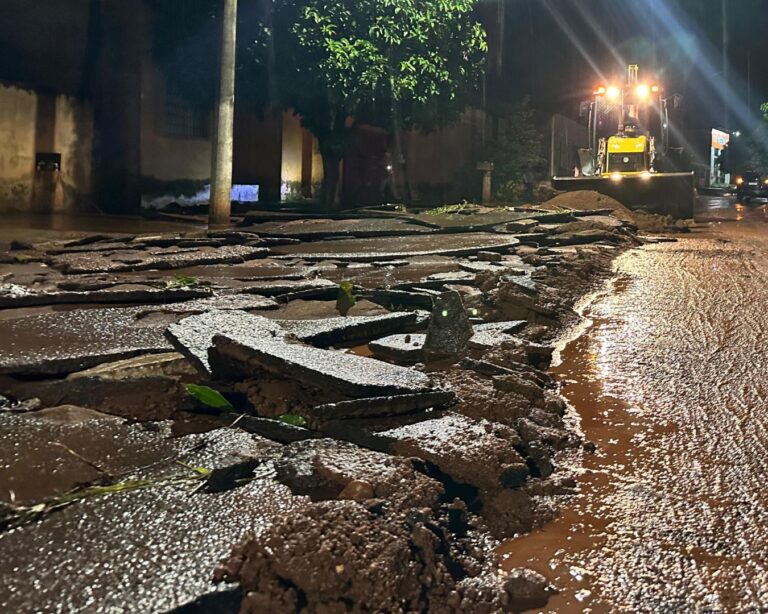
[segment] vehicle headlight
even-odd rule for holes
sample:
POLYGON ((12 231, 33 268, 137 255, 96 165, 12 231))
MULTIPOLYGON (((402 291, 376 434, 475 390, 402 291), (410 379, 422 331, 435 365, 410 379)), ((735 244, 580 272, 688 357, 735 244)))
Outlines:
POLYGON ((613 172, 610 177, 612 181, 617 182, 621 181, 623 177, 622 177, 621 173, 617 172, 613 172))
POLYGON ((736 184, 739 185, 743 184, 744 180, 742 177, 737 177, 736 180, 736 184))

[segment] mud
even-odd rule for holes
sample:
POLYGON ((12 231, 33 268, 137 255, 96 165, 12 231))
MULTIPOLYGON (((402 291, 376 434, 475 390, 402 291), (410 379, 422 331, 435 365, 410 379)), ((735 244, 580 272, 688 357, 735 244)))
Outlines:
MULTIPOLYGON (((551 360, 550 340, 575 316, 571 303, 604 274, 617 249, 590 246, 547 249, 563 224, 580 224, 574 212, 475 211, 471 213, 383 219, 380 214, 357 219, 268 214, 239 231, 90 236, 32 245, 35 262, 9 260, 0 273, 23 293, 82 292, 189 288, 207 293, 204 298, 108 309, 88 303, 21 308, 0 312, 0 326, 23 340, 0 359, 15 366, 0 381, 0 393, 18 396, 29 413, 15 416, 44 423, 45 427, 18 426, 29 446, 14 449, 13 476, 30 463, 60 482, 41 479, 29 502, 44 496, 45 506, 86 483, 84 499, 25 519, 23 525, 0 535, 7 568, 30 570, 14 581, 12 598, 0 595, 11 611, 60 608, 120 611, 165 611, 189 605, 191 609, 261 611, 388 609, 443 611, 515 611, 542 606, 551 594, 548 580, 523 566, 499 570, 498 540, 526 532, 552 518, 560 498, 572 496, 574 484, 560 458, 580 445, 548 376, 541 371, 551 360), (372 357, 366 343, 428 332, 440 354, 407 369, 372 357), (335 302, 341 280, 351 281, 357 302, 340 318, 335 302), (537 231, 519 241, 503 225, 534 215, 537 231), (209 385, 222 395, 209 404, 187 392, 185 384, 209 385), (50 433, 67 445, 61 458, 44 446, 50 433), (239 584, 210 584, 215 560, 224 561, 216 577, 239 584), (123 493, 121 480, 149 480, 123 493), (346 238, 326 239, 333 227, 348 230, 346 238), (109 495, 92 496, 95 484, 108 488, 109 495)), ((595 215, 595 224, 566 227, 571 234, 620 226, 595 215)), ((617 233, 621 246, 634 244, 631 236, 617 233)))
POLYGON ((364 611, 519 611, 527 605, 545 603, 548 595, 545 581, 538 574, 518 571, 501 577, 478 555, 483 546, 471 537, 456 537, 457 524, 466 532, 464 522, 450 519, 461 514, 461 507, 443 507, 435 520, 426 513, 406 515, 364 507, 353 501, 327 501, 314 504, 301 513, 290 516, 260 539, 246 542, 237 548, 228 562, 218 570, 217 577, 226 580, 237 580, 245 591, 241 612, 288 612, 304 609, 311 611, 348 611, 350 603, 364 611), (375 543, 367 539, 367 535, 377 535, 375 543))
POLYGON ((578 481, 579 495, 552 524, 503 546, 500 552, 510 567, 525 565, 542 572, 561 592, 548 603, 549 612, 593 611, 598 612, 674 611, 761 612, 768 603, 766 508, 764 492, 765 405, 763 348, 766 263, 766 229, 758 211, 742 224, 718 224, 694 237, 623 254, 616 263, 617 281, 586 308, 591 324, 587 332, 564 348, 561 364, 554 369, 585 438, 596 447, 596 453, 584 456, 578 481))

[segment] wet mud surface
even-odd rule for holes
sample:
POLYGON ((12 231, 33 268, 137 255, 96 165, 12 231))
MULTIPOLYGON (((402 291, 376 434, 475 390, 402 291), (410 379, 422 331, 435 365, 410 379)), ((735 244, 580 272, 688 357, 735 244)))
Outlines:
POLYGON ((638 612, 759 612, 768 607, 768 499, 765 488, 768 453, 768 362, 764 359, 768 292, 768 231, 762 209, 720 210, 720 220, 676 243, 649 246, 623 254, 616 262, 617 280, 586 309, 592 324, 583 335, 565 347, 560 364, 553 371, 575 412, 570 415, 597 449, 580 464, 579 494, 555 521, 500 548, 506 566, 528 566, 544 574, 562 592, 551 599, 545 611, 638 612))
POLYGON ((543 606, 553 593, 548 579, 526 565, 499 567, 500 541, 543 525, 573 492, 572 468, 565 462, 583 446, 547 370, 560 329, 578 320, 572 304, 606 277, 613 257, 639 242, 634 226, 597 211, 521 211, 475 207, 465 214, 397 219, 366 211, 358 218, 257 211, 232 230, 185 229, 122 225, 109 234, 31 232, 0 248, 0 337, 0 438, 11 443, 0 457, 0 573, 11 579, 0 588, 0 605, 11 611, 180 611, 193 602, 199 611, 262 612, 387 610, 501 612, 543 606), (400 355, 420 339, 415 358, 400 355))

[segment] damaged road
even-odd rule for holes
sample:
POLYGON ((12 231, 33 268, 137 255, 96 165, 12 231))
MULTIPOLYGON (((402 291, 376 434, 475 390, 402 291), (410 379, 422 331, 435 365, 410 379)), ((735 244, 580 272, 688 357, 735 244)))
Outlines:
POLYGON ((26 258, 8 257, 0 267, 0 306, 0 432, 4 439, 30 442, 0 455, 0 544, 4 576, 13 578, 0 592, 0 602, 9 610, 206 611, 517 611, 544 606, 554 591, 542 575, 525 567, 503 569, 496 548, 503 540, 541 526, 574 491, 574 478, 558 463, 560 454, 578 454, 584 442, 564 422, 565 405, 547 372, 556 336, 578 318, 572 305, 607 275, 614 255, 638 242, 632 223, 613 217, 597 200, 594 210, 481 210, 465 216, 422 214, 393 216, 370 210, 358 220, 275 212, 247 216, 237 230, 126 237, 106 235, 25 245, 26 258))

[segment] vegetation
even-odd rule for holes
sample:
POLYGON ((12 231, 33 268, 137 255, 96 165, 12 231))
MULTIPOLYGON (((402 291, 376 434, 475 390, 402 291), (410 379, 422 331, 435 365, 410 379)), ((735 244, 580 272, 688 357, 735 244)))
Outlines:
POLYGON ((185 384, 185 390, 200 403, 208 407, 221 410, 233 410, 234 408, 230 402, 219 392, 209 387, 195 384, 185 384))
POLYGON ((293 425, 291 426, 306 427, 307 423, 305 418, 299 415, 291 414, 285 414, 278 416, 278 420, 286 424, 293 425))
POLYGON ((194 277, 179 274, 172 280, 166 282, 166 289, 193 288, 209 286, 209 282, 202 281, 194 277))
POLYGON ((345 280, 340 283, 337 296, 336 309, 342 316, 346 316, 351 308, 356 304, 356 298, 353 293, 353 284, 350 282, 345 280))
POLYGON ((6 504, 0 506, 0 530, 14 528, 38 520, 51 513, 62 509, 80 501, 96 497, 164 486, 181 485, 189 483, 200 482, 208 478, 211 471, 203 467, 193 467, 177 460, 176 463, 191 471, 191 473, 145 478, 132 478, 105 484, 99 484, 83 486, 51 498, 43 502, 28 506, 21 506, 6 504))
POLYGON ((424 215, 431 215, 435 216, 440 215, 459 214, 476 206, 466 202, 457 204, 445 205, 424 211, 424 215))
POLYGON ((278 0, 275 4, 273 44, 281 105, 294 109, 300 115, 303 125, 317 137, 324 165, 323 201, 329 205, 335 198, 339 167, 356 127, 364 121, 394 132, 415 127, 429 129, 453 119, 464 106, 467 94, 476 89, 486 48, 484 30, 471 18, 474 0, 340 0, 331 3, 324 0, 278 0))
MULTIPOLYGON (((323 201, 329 205, 335 201, 341 161, 358 126, 363 122, 380 126, 392 133, 411 128, 430 130, 455 119, 478 87, 486 50, 485 33, 472 15, 476 0, 302 0, 276 0, 267 4, 254 0, 241 0, 238 25, 237 88, 238 104, 295 110, 305 127, 317 137, 324 165, 323 201)), ((219 26, 215 0, 185 0, 181 2, 149 0, 157 11, 155 53, 174 87, 200 103, 211 105, 215 81, 216 33, 219 26)))

